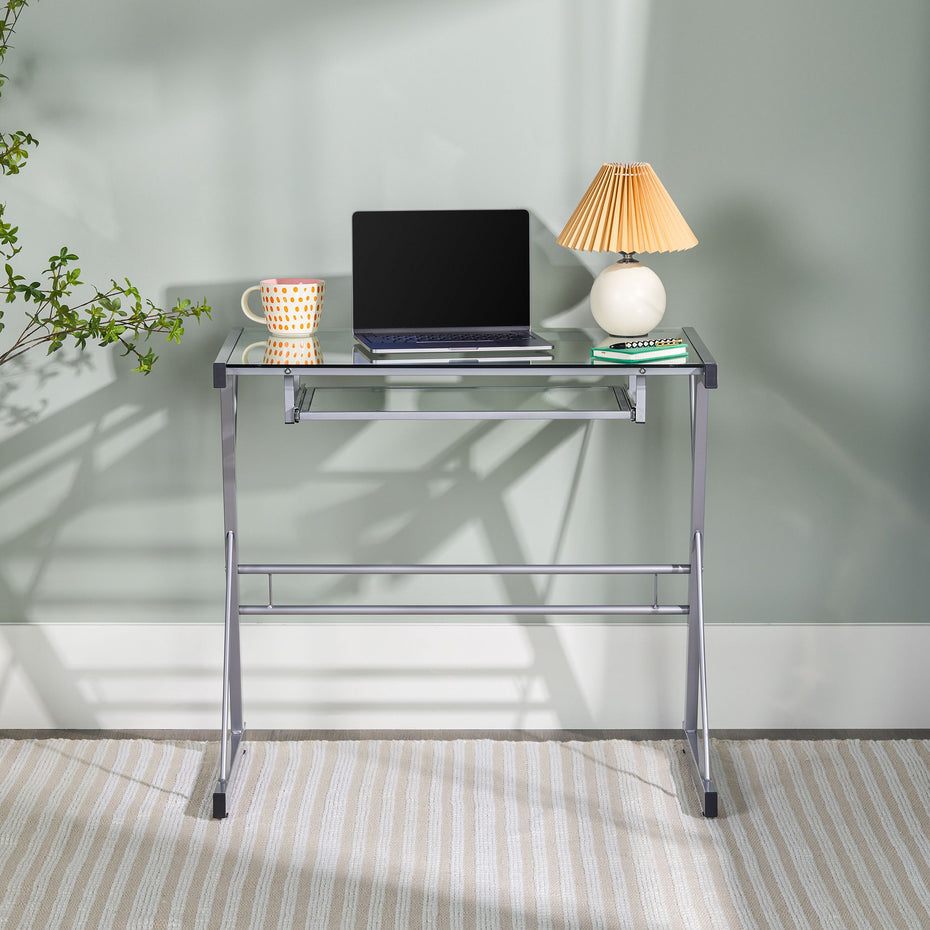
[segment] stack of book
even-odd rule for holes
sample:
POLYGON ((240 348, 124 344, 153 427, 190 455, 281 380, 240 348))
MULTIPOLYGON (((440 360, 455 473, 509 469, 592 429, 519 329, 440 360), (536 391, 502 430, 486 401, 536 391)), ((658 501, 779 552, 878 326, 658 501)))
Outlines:
POLYGON ((608 362, 620 364, 635 365, 657 362, 678 362, 686 360, 688 353, 688 346, 681 337, 626 339, 612 337, 600 345, 593 347, 590 351, 592 362, 608 362))

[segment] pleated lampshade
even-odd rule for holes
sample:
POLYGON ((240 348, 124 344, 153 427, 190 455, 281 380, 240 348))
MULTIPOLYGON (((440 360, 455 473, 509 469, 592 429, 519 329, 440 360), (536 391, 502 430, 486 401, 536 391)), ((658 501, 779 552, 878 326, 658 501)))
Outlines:
POLYGON ((698 241, 650 165, 646 163, 604 163, 556 241, 567 248, 586 251, 635 253, 677 251, 694 247, 698 241))
POLYGON ((635 253, 675 251, 691 248, 697 244, 697 239, 648 163, 604 163, 556 241, 566 248, 587 251, 621 253, 620 261, 602 271, 593 282, 590 297, 591 311, 597 324, 610 335, 638 336, 652 331, 662 320, 666 306, 666 292, 659 276, 634 258, 635 253))

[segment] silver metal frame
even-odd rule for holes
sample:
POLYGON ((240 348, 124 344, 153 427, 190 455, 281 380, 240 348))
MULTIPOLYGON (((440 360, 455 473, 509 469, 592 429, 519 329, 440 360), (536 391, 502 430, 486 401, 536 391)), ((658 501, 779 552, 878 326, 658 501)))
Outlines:
MULTIPOLYGON (((607 418, 645 422, 646 379, 652 374, 680 374, 689 377, 692 473, 690 562, 649 564, 497 565, 473 564, 421 565, 263 563, 238 563, 237 533, 236 439, 238 374, 226 365, 241 330, 231 332, 214 364, 214 385, 220 392, 226 578, 220 772, 213 798, 213 816, 220 819, 228 815, 227 797, 244 735, 241 674, 240 616, 368 616, 375 615, 434 616, 458 615, 489 616, 538 615, 563 616, 688 616, 684 729, 693 780, 706 817, 718 816, 718 794, 711 775, 711 748, 708 715, 703 578, 708 389, 716 387, 716 364, 693 329, 685 329, 686 336, 705 364, 679 370, 642 368, 627 376, 626 386, 612 386, 617 407, 594 410, 523 411, 513 410, 312 411, 315 388, 300 384, 300 368, 269 372, 284 376, 284 422, 293 424, 314 419, 594 419, 607 418), (653 604, 570 605, 411 605, 277 604, 273 594, 273 577, 299 574, 537 574, 653 575, 653 604), (688 574, 688 604, 659 604, 659 575, 688 574), (265 575, 268 580, 268 601, 264 604, 240 604, 239 575, 265 575)), ((305 371, 315 376, 345 374, 344 369, 305 371)), ((565 373, 554 365, 549 369, 534 368, 532 375, 565 373)), ((416 374, 435 374, 428 370, 403 372, 416 383, 416 374)), ((238 373, 269 373, 268 369, 243 370, 238 373)), ((525 368, 504 374, 526 374, 525 368)))
POLYGON ((708 407, 707 388, 701 379, 692 374, 689 381, 691 413, 692 467, 691 540, 691 569, 689 581, 689 609, 687 660, 686 701, 683 729, 690 749, 691 770, 695 785, 702 797, 702 806, 705 816, 713 817, 717 815, 718 796, 711 774, 709 723, 708 719, 703 580, 703 538, 704 534, 707 440, 707 415, 708 407), (700 740, 697 732, 700 723, 700 740))

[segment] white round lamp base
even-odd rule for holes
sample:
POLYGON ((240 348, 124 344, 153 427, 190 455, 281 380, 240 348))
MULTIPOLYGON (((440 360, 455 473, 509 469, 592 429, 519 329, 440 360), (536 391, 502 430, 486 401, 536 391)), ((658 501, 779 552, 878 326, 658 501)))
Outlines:
POLYGON ((591 310, 598 325, 609 334, 620 336, 641 336, 653 330, 662 319, 666 306, 666 294, 663 284, 655 272, 637 262, 621 261, 606 268, 596 277, 590 293, 591 310))

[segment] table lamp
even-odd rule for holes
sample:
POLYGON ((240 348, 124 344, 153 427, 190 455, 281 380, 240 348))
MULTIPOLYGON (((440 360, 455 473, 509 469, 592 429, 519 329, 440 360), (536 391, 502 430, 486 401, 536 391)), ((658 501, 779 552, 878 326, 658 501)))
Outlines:
POLYGON ((603 270, 595 280, 590 293, 591 310, 597 324, 609 334, 620 336, 642 336, 656 327, 665 313, 666 291, 656 273, 637 261, 633 253, 676 251, 693 247, 698 241, 651 167, 645 163, 604 163, 556 241, 564 247, 577 250, 620 252, 621 260, 603 270))

